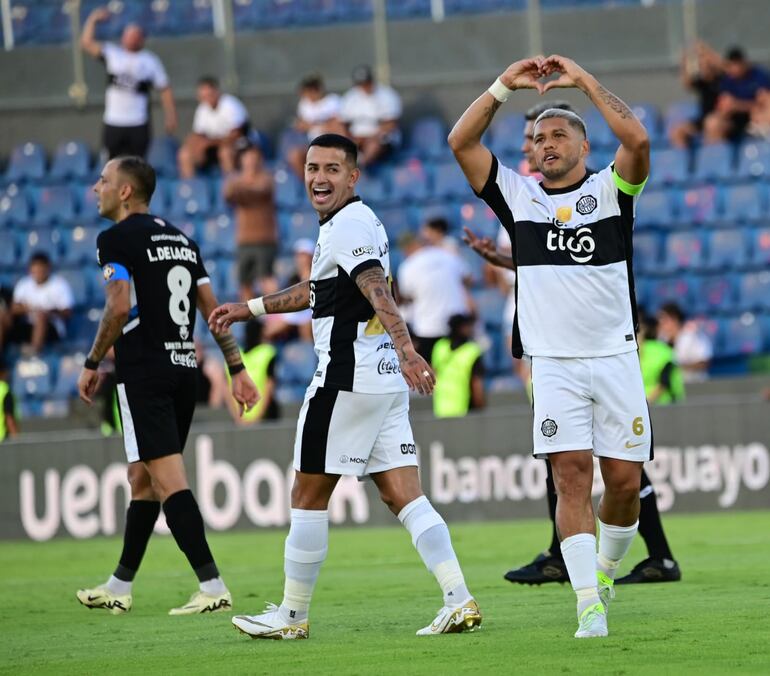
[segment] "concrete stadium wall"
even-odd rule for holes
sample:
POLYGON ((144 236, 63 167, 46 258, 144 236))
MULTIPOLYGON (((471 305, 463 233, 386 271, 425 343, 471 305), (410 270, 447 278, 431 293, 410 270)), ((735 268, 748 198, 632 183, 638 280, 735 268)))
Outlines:
MULTIPOLYGON (((120 533, 129 494, 121 440, 85 433, 37 434, 2 446, 3 462, 0 466, 0 539, 26 538, 41 541, 60 536, 84 538, 120 533)), ((647 470, 657 490, 660 508, 665 511, 713 511, 770 507, 770 404, 755 397, 736 397, 655 409, 653 413, 656 453, 647 470)), ((422 411, 413 415, 415 436, 418 443, 424 489, 448 521, 545 517, 545 463, 531 458, 531 412, 524 406, 493 409, 461 419, 438 421, 422 411)), ((294 425, 283 423, 245 430, 228 425, 195 425, 185 453, 189 476, 209 530, 287 526, 294 425)), ((359 525, 396 523, 378 499, 370 482, 346 478, 341 481, 329 510, 334 524, 359 525)), ((594 495, 602 493, 597 472, 594 495)), ((167 532, 162 521, 157 530, 167 532)))

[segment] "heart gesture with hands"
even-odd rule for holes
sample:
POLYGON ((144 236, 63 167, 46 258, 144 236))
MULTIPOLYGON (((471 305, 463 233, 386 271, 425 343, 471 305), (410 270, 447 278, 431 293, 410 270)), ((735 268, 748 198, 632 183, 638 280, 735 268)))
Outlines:
POLYGON ((538 56, 518 61, 510 65, 500 77, 500 81, 509 89, 535 89, 542 95, 554 88, 567 88, 580 87, 588 73, 571 59, 556 54, 546 57, 538 56), (558 74, 557 79, 547 82, 542 81, 554 74, 558 74))

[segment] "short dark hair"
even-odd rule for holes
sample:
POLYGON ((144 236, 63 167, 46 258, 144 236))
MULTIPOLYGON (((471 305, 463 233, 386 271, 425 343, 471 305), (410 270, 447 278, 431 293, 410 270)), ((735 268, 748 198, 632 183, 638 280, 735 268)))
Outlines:
POLYGON ((725 57, 727 61, 736 62, 742 62, 746 61, 746 54, 743 48, 739 46, 731 46, 726 52, 725 57))
POLYGON ((549 107, 538 116, 535 121, 536 126, 540 121, 548 119, 564 119, 572 127, 580 132, 584 138, 587 138, 587 132, 585 124, 581 117, 572 111, 568 110, 549 107))
POLYGON ((541 102, 533 106, 526 111, 525 116, 525 121, 535 121, 545 110, 554 109, 565 110, 571 112, 576 112, 571 104, 565 101, 558 100, 556 101, 551 101, 541 102))
POLYGON ((149 204, 156 187, 156 173, 152 166, 142 158, 137 156, 121 156, 116 159, 118 171, 128 175, 134 188, 137 198, 141 199, 144 203, 149 204))
POLYGON ((303 78, 300 83, 300 89, 309 89, 324 90, 324 82, 322 76, 318 73, 311 73, 303 78))
POLYGON ((215 89, 220 89, 220 84, 218 78, 214 76, 210 75, 204 75, 199 78, 197 82, 198 86, 208 86, 215 89))
POLYGON ((309 147, 316 146, 326 148, 335 148, 344 151, 346 159, 354 166, 357 166, 357 161, 358 149, 354 141, 349 138, 339 134, 328 133, 320 135, 315 138, 310 142, 309 147))
POLYGON ((438 216, 430 218, 425 222, 424 226, 430 229, 438 231, 445 235, 449 231, 450 227, 448 222, 446 218, 438 216))
POLYGON ((673 302, 666 302, 659 308, 659 312, 669 315, 671 317, 679 323, 683 323, 685 319, 685 314, 677 303, 673 302))
POLYGON ((30 256, 28 264, 30 265, 34 263, 41 263, 50 266, 51 264, 51 260, 49 255, 46 251, 38 250, 33 252, 30 256))

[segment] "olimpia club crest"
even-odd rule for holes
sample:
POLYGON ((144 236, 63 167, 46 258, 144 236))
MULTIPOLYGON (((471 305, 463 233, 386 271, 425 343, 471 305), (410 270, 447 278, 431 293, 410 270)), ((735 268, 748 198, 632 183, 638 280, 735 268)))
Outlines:
POLYGON ((596 198, 591 195, 586 195, 581 197, 576 204, 576 210, 582 215, 587 215, 593 212, 597 208, 598 204, 596 198))

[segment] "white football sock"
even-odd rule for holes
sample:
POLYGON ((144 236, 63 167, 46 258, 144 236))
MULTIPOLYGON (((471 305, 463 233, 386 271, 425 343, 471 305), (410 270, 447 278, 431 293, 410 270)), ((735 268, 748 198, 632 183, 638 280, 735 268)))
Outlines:
POLYGON ((442 517, 439 515, 425 496, 421 496, 408 504, 399 512, 398 517, 412 537, 413 543, 426 566, 435 576, 443 592, 445 605, 452 606, 460 604, 470 597, 459 563, 453 549, 448 528, 442 517))
POLYGON ((596 541, 595 536, 589 533, 579 533, 564 539, 561 543, 562 555, 569 574, 571 584, 577 596, 577 611, 579 617, 585 608, 600 602, 598 594, 596 572, 597 568, 596 541))
POLYGON ((279 610, 282 620, 288 624, 294 624, 306 620, 315 583, 328 550, 328 510, 313 510, 291 509, 291 523, 290 530, 285 542, 285 578, 284 597, 279 610))
POLYGON ((224 594, 227 592, 227 588, 221 577, 217 577, 199 583, 199 590, 210 595, 216 596, 224 594))
POLYGON ((127 595, 132 593, 132 581, 128 581, 120 580, 113 575, 111 575, 108 581, 103 586, 115 595, 127 595))
POLYGON ((613 579, 622 560, 626 555, 638 530, 638 521, 629 527, 617 526, 600 522, 599 550, 597 559, 598 569, 613 579))

